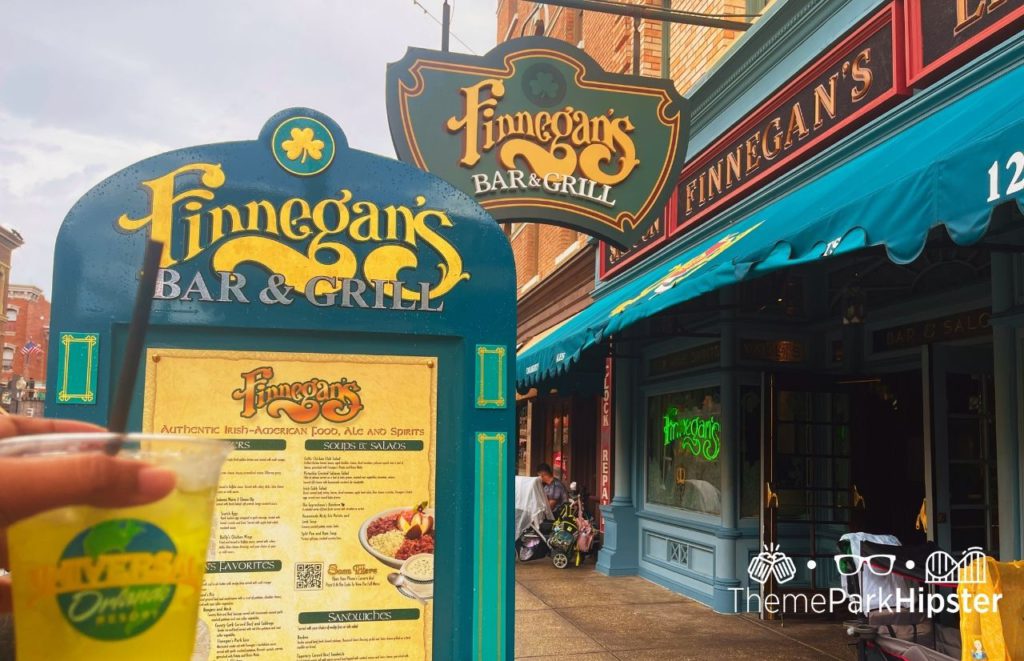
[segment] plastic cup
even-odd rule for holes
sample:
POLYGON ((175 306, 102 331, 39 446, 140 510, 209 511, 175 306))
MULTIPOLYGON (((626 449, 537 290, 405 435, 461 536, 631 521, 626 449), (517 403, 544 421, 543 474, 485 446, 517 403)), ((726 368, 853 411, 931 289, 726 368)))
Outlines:
POLYGON ((167 497, 147 505, 122 508, 64 507, 47 511, 9 526, 7 539, 13 592, 16 655, 17 661, 100 659, 108 661, 148 659, 189 660, 192 654, 212 515, 221 466, 233 446, 219 440, 137 434, 125 436, 101 432, 97 434, 56 434, 19 437, 0 442, 0 459, 42 457, 101 452, 123 438, 118 457, 135 459, 173 471, 178 476, 175 488, 167 497))

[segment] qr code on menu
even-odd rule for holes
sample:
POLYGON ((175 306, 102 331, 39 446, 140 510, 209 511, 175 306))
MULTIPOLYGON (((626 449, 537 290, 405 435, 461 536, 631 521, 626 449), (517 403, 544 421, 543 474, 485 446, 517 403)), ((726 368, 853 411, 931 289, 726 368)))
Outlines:
POLYGON ((296 563, 295 568, 295 590, 318 590, 323 588, 323 563, 296 563))

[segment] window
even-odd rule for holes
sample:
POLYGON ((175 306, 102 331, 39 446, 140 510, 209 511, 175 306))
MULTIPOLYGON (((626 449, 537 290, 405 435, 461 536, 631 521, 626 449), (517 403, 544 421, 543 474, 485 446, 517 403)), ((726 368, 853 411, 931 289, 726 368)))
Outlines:
POLYGON ((520 403, 517 409, 518 442, 517 451, 517 475, 528 476, 532 474, 532 467, 530 461, 530 445, 532 422, 532 402, 528 400, 520 403))
POLYGON ((15 307, 8 307, 6 313, 7 321, 13 322, 17 320, 18 316, 18 309, 15 307))
POLYGON ((10 346, 5 346, 3 351, 2 371, 13 371, 13 362, 15 349, 10 346))
POLYGON ((746 0, 746 14, 761 14, 772 2, 772 0, 746 0))
POLYGON ((568 41, 578 47, 582 48, 583 40, 583 26, 584 14, 583 10, 579 10, 571 17, 571 32, 568 41))
POLYGON ((721 418, 720 387, 710 387, 652 397, 648 399, 647 425, 647 502, 656 504, 709 514, 718 515, 721 511, 720 422, 721 418))

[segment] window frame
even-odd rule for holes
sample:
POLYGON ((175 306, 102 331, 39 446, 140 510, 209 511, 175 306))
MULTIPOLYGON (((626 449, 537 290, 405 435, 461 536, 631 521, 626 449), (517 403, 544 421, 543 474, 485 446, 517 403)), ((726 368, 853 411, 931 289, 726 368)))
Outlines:
MULTIPOLYGON (((640 399, 635 406, 634 437, 643 441, 636 444, 635 460, 640 467, 638 483, 635 488, 638 497, 636 502, 641 503, 641 511, 675 519, 696 521, 720 527, 723 522, 722 513, 714 514, 656 503, 648 500, 648 475, 647 454, 649 439, 647 433, 650 400, 654 397, 705 389, 717 388, 719 393, 719 402, 720 406, 725 386, 720 373, 706 372, 678 376, 672 379, 643 385, 640 389, 640 399)), ((726 449, 726 440, 723 434, 719 462, 726 449)), ((722 423, 731 413, 723 409, 719 415, 722 423)), ((721 482, 727 482, 723 468, 721 482)), ((724 492, 720 483, 719 492, 724 492)), ((713 368, 717 370, 718 366, 714 364, 713 368)))
POLYGON ((761 14, 772 4, 772 0, 746 0, 745 5, 747 14, 761 14))

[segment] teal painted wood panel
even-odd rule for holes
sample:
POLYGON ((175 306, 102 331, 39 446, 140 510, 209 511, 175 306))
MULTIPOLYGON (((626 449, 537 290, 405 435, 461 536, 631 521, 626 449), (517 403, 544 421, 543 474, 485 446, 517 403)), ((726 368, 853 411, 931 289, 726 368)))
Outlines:
POLYGON ((509 584, 510 580, 507 563, 508 557, 506 543, 511 543, 506 534, 508 525, 507 508, 500 502, 494 502, 493 493, 502 498, 509 497, 509 479, 507 467, 507 434, 503 432, 476 432, 476 448, 477 496, 475 503, 475 556, 477 560, 474 572, 474 605, 473 660, 482 661, 504 659, 509 630, 504 624, 507 616, 509 584))
POLYGON ((508 355, 507 347, 500 345, 481 345, 476 346, 475 386, 476 390, 476 409, 502 409, 507 408, 507 399, 506 384, 509 371, 507 367, 508 355))
POLYGON ((58 346, 58 368, 57 381, 59 388, 56 397, 57 401, 62 404, 95 405, 97 400, 96 392, 99 343, 99 333, 62 332, 59 337, 58 346))

